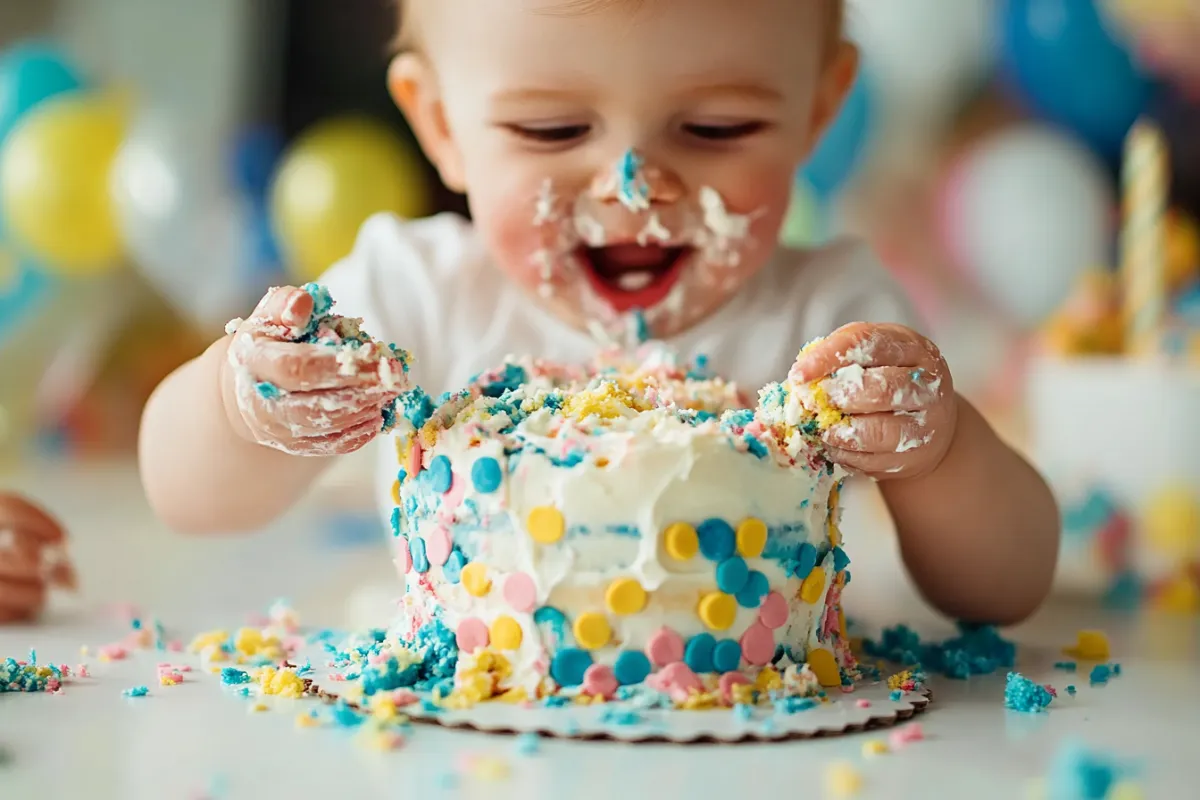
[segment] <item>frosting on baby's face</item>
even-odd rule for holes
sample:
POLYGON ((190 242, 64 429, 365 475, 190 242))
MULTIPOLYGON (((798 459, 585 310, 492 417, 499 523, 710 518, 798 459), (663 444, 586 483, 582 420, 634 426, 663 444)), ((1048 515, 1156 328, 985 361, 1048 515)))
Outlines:
POLYGON ((853 74, 853 50, 830 59, 821 2, 784 0, 653 2, 633 11, 620 3, 589 13, 566 14, 518 0, 446 0, 423 19, 424 49, 436 80, 445 137, 439 148, 422 139, 444 173, 460 178, 477 225, 499 267, 540 303, 574 325, 620 331, 636 311, 650 337, 663 338, 683 331, 716 311, 762 268, 773 251, 789 199, 792 179, 853 74))

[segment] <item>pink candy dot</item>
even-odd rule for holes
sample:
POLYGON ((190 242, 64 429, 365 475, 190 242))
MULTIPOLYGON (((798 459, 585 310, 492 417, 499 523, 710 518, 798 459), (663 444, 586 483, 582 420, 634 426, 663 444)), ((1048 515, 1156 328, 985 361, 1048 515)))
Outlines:
POLYGON ((768 628, 775 630, 786 624, 788 613, 788 604, 783 595, 777 591, 773 591, 766 596, 759 609, 759 620, 768 628))
POLYGON ((411 447, 406 468, 406 472, 409 477, 415 478, 422 471, 422 448, 419 442, 414 440, 411 447))
POLYGON ((396 540, 397 552, 397 556, 394 560, 398 573, 402 577, 406 575, 411 571, 412 563, 407 537, 400 537, 396 540))
POLYGON ((489 633, 487 625, 481 619, 472 617, 462 620, 459 624, 456 631, 456 642, 460 650, 467 653, 472 653, 477 649, 486 647, 489 643, 489 633))
POLYGON ((750 665, 762 666, 770 663, 775 653, 776 645, 773 632, 760 622, 755 622, 743 634, 740 641, 744 658, 750 665))
POLYGON ((722 675, 719 680, 719 689, 723 702, 729 704, 733 704, 732 693, 733 687, 739 685, 747 685, 752 684, 750 680, 740 672, 730 672, 722 675))
POLYGON ((617 691, 619 683, 612 669, 605 665, 593 664, 585 671, 582 687, 584 692, 590 695, 611 698, 617 691))
POLYGON ((871 707, 871 702, 866 699, 859 699, 855 702, 856 707, 865 709, 871 707))
POLYGON ((504 598, 511 608, 518 612, 527 613, 533 610, 536 606, 536 587, 531 577, 525 573, 514 573, 505 580, 503 591, 504 598))
POLYGON ((652 635, 646 645, 646 653, 654 665, 660 667, 682 661, 684 657, 684 643, 682 638, 678 633, 664 626, 652 635))
POLYGON ((439 526, 425 536, 426 555, 431 564, 438 566, 444 565, 449 558, 452 548, 451 536, 448 530, 439 526))
POLYGON ((704 692, 704 683, 685 663, 677 662, 668 665, 656 673, 647 678, 646 683, 650 688, 667 695, 675 702, 681 702, 687 699, 691 691, 704 692))

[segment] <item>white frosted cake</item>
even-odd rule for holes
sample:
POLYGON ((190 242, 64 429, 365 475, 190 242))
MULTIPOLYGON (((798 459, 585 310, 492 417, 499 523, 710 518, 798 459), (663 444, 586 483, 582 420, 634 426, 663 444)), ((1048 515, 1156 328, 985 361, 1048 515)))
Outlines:
POLYGON ((786 383, 765 386, 753 408, 732 384, 677 363, 664 349, 648 344, 629 362, 612 355, 585 369, 517 359, 478 377, 466 389, 433 401, 418 389, 402 396, 396 410, 397 477, 392 525, 406 591, 397 636, 428 661, 436 649, 440 669, 421 669, 444 703, 463 705, 495 697, 533 699, 567 695, 611 696, 641 686, 688 708, 730 703, 752 688, 788 686, 803 694, 852 683, 857 673, 845 634, 839 596, 850 578, 837 524, 842 472, 820 455, 817 418, 786 383))

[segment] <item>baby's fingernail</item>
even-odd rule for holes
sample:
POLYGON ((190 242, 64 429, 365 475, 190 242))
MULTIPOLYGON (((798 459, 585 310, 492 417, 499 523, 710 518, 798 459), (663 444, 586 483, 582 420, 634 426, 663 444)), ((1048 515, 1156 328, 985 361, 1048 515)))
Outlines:
POLYGON ((302 291, 296 291, 289 298, 281 316, 281 321, 290 326, 299 326, 307 323, 310 313, 309 295, 302 291))

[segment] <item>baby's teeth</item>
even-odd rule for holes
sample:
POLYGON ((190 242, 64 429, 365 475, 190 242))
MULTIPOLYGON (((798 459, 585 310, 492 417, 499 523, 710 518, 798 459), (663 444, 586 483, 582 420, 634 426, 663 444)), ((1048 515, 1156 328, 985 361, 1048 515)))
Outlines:
POLYGON ((653 281, 653 274, 647 271, 637 270, 622 273, 618 278, 618 284, 622 290, 629 291, 636 291, 647 287, 653 281))

